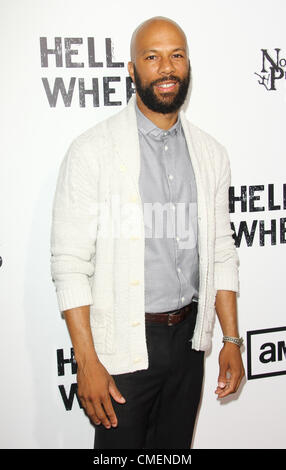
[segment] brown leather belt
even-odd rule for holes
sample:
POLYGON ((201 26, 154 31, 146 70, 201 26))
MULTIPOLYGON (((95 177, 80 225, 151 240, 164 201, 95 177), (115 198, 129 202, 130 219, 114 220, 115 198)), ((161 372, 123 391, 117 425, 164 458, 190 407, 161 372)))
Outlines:
POLYGON ((198 301, 192 301, 191 303, 177 310, 167 312, 155 313, 151 313, 145 312, 145 317, 146 321, 151 322, 168 324, 166 325, 170 326, 179 323, 185 319, 188 315, 197 311, 198 301))

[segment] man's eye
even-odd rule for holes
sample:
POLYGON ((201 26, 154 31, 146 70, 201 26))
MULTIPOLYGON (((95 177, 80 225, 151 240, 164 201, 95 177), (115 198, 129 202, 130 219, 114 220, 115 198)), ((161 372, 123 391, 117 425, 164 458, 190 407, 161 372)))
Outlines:
POLYGON ((176 53, 178 54, 173 54, 173 57, 177 58, 181 58, 184 56, 182 54, 176 53))
POLYGON ((146 56, 146 60, 153 60, 157 57, 155 55, 151 55, 147 57, 146 56))

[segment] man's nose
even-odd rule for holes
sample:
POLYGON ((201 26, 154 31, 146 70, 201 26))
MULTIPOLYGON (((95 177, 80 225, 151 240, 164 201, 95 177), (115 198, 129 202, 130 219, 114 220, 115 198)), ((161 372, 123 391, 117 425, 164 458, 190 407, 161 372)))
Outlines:
POLYGON ((175 71, 175 69, 174 65, 172 61, 169 57, 162 57, 160 61, 159 69, 158 72, 164 74, 169 74, 175 71))

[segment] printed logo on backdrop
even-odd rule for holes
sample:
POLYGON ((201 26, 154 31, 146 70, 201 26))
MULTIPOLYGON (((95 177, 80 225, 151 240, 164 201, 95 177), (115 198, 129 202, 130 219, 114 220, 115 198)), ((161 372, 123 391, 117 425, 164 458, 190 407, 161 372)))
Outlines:
POLYGON ((262 55, 262 67, 260 71, 254 74, 259 77, 257 82, 264 87, 269 91, 273 90, 277 90, 277 88, 286 78, 286 60, 282 54, 281 49, 277 48, 271 50, 265 49, 261 49, 262 55))
POLYGON ((51 108, 64 104, 65 107, 78 106, 82 108, 89 106, 95 107, 104 106, 120 106, 127 103, 132 95, 135 91, 130 77, 126 75, 124 68, 126 64, 122 61, 114 61, 114 48, 111 38, 104 38, 104 45, 105 51, 102 57, 98 57, 96 45, 101 39, 90 37, 84 38, 40 37, 40 51, 41 67, 45 69, 49 68, 57 71, 57 76, 42 77, 43 88, 47 98, 47 102, 51 108), (86 69, 95 71, 93 76, 87 76, 86 69), (63 76, 58 76, 59 70, 64 70, 63 76), (70 75, 66 75, 69 70, 74 72, 70 75), (75 59, 79 54, 82 59, 75 59), (84 69, 85 73, 77 73, 84 69), (116 72, 111 74, 112 71, 116 72))
POLYGON ((278 245, 286 243, 286 219, 285 215, 286 205, 286 184, 278 184, 268 183, 270 184, 250 185, 244 185, 239 187, 231 186, 229 189, 229 213, 240 215, 240 219, 244 213, 244 220, 232 221, 231 226, 236 247, 240 247, 242 244, 248 247, 252 247, 257 246, 261 247, 278 245))
POLYGON ((247 331, 247 355, 248 379, 255 379, 280 375, 286 375, 286 327, 275 328, 247 331))
POLYGON ((71 348, 67 354, 63 349, 57 349, 57 370, 58 376, 65 380, 66 383, 58 385, 58 387, 62 402, 66 410, 69 411, 73 409, 75 402, 81 409, 82 406, 77 394, 77 382, 70 383, 71 379, 73 380, 73 376, 77 373, 77 364, 74 357, 74 353, 73 348, 71 348))

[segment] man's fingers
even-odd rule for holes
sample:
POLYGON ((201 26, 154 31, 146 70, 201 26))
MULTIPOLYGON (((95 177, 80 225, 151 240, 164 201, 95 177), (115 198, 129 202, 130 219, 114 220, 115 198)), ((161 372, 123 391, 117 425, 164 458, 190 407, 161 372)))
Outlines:
MULTIPOLYGON (((107 415, 106 416, 105 410, 102 405, 103 400, 98 400, 90 398, 85 399, 82 395, 80 398, 82 405, 90 419, 97 425, 98 425, 102 423, 105 427, 110 428, 111 426, 110 422, 107 415)), ((115 421, 111 411, 110 413, 110 407, 109 409, 109 413, 113 420, 113 424, 115 421)), ((114 415, 115 417, 115 412, 114 415)))
POLYGON ((93 405, 90 401, 90 403, 87 402, 85 409, 87 414, 93 423, 97 425, 101 424, 101 420, 100 420, 95 412, 95 410, 93 405))
POLYGON ((97 425, 99 425, 101 422, 95 412, 93 405, 91 401, 87 400, 82 396, 79 396, 80 401, 86 413, 91 420, 91 421, 97 425))
MULTIPOLYGON (((115 413, 111 399, 113 397, 118 402, 122 404, 127 402, 118 389, 112 376, 111 376, 101 364, 96 367, 96 380, 88 381, 87 378, 87 374, 78 372, 78 396, 82 404, 82 405, 90 419, 97 425, 102 423, 107 428, 115 427, 119 424, 115 413)), ((90 370, 93 374, 93 369, 90 370)))
POLYGON ((218 394, 218 398, 222 398, 226 396, 236 392, 238 390, 240 382, 242 378, 241 374, 237 373, 233 373, 230 378, 231 379, 227 378, 225 380, 225 386, 223 387, 218 386, 216 391, 214 392, 218 394))
POLYGON ((235 389, 234 384, 230 383, 232 382, 227 382, 223 390, 219 389, 218 390, 216 393, 218 394, 218 398, 222 398, 230 394, 235 392, 235 389))
POLYGON ((102 399, 102 401, 94 401, 93 406, 97 417, 106 428, 110 428, 111 427, 111 423, 110 422, 103 406, 102 399))
POLYGON ((95 413, 99 419, 105 427, 110 428, 111 426, 116 427, 118 424, 117 416, 116 416, 111 400, 110 394, 108 393, 99 401, 95 401, 94 404, 95 413))
POLYGON ((235 392, 237 391, 243 378, 245 374, 244 370, 243 368, 240 372, 240 373, 237 380, 235 388, 235 392))
POLYGON ((220 389, 224 389, 226 385, 229 380, 227 377, 228 369, 227 371, 227 366, 223 366, 223 364, 220 368, 218 380, 218 388, 220 389))
POLYGON ((118 389, 116 385, 114 380, 112 378, 109 383, 109 391, 112 396, 114 399, 116 401, 120 403, 125 403, 126 401, 126 400, 122 395, 118 389))
POLYGON ((112 426, 115 427, 118 425, 118 421, 112 405, 111 399, 109 394, 105 399, 103 403, 104 408, 105 412, 109 419, 112 426))

